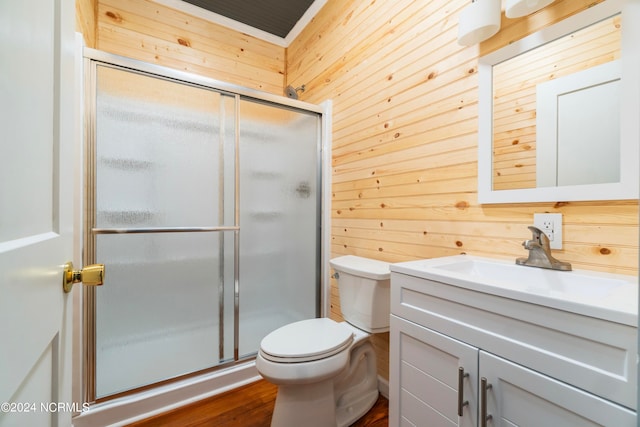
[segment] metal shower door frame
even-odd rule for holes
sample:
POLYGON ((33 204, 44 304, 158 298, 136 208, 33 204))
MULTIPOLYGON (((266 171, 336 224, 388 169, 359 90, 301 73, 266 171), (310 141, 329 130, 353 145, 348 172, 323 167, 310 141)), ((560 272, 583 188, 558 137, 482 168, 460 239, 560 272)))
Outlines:
MULTIPOLYGON (((86 266, 95 261, 96 238, 97 234, 107 234, 189 232, 224 232, 234 231, 234 356, 232 361, 221 363, 204 371, 216 370, 234 365, 245 360, 239 358, 239 214, 239 112, 240 98, 245 97, 268 102, 281 107, 317 113, 320 121, 319 131, 318 182, 321 188, 317 195, 320 208, 318 238, 321 246, 317 269, 320 273, 317 285, 316 311, 323 316, 329 313, 330 296, 328 262, 329 257, 330 179, 330 130, 331 102, 327 101, 321 105, 312 104, 258 91, 243 87, 92 49, 84 48, 84 88, 85 92, 84 119, 84 210, 82 215, 83 233, 83 260, 86 266), (105 66, 215 91, 234 98, 235 128, 235 201, 233 226, 205 227, 114 228, 96 228, 95 198, 96 100, 97 66, 105 66)), ((151 385, 110 396, 96 398, 96 327, 95 318, 96 294, 93 288, 84 286, 82 297, 82 332, 80 337, 82 352, 81 364, 82 380, 82 395, 85 402, 95 403, 134 393, 151 385)), ((224 300, 220 297, 219 328, 223 328, 224 300)), ((220 357, 225 342, 220 339, 220 357)), ((224 289, 219 289, 220 294, 224 293, 224 289)))

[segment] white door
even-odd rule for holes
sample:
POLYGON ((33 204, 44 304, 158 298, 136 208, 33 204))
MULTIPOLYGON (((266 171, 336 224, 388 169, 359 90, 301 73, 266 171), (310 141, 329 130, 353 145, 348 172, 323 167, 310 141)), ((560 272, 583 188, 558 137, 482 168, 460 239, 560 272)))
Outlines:
POLYGON ((75 127, 74 114, 75 91, 74 60, 74 2, 70 0, 0 0, 0 333, 0 426, 71 426, 71 399, 71 296, 62 291, 63 265, 72 259, 73 231, 73 171, 75 127))

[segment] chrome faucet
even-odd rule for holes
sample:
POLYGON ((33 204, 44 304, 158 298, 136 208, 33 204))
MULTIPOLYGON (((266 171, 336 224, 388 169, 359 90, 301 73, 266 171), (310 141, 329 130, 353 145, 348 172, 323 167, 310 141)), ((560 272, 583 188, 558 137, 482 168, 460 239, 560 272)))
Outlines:
POLYGON ((548 236, 541 230, 534 226, 528 226, 528 228, 532 233, 532 239, 524 241, 522 244, 529 252, 528 258, 516 258, 516 264, 520 265, 544 268, 556 270, 570 271, 572 268, 570 263, 557 260, 551 254, 550 242, 548 236))

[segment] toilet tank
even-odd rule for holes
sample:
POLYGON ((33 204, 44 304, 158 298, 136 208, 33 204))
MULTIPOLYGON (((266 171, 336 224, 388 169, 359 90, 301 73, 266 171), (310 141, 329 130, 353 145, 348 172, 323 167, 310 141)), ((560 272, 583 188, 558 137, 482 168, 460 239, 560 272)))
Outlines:
POLYGON ((340 307, 345 320, 356 327, 370 333, 389 332, 390 302, 390 276, 389 263, 377 260, 350 255, 330 259, 330 264, 335 273, 333 277, 337 279, 340 299, 340 307))

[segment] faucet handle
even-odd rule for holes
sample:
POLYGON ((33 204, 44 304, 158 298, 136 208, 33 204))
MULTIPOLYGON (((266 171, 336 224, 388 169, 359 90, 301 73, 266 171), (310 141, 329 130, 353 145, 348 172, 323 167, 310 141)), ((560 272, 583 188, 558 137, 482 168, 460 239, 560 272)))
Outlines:
POLYGON ((528 226, 528 228, 532 233, 532 239, 539 243, 541 246, 547 250, 550 250, 550 241, 548 237, 543 231, 538 228, 534 226, 528 226))

